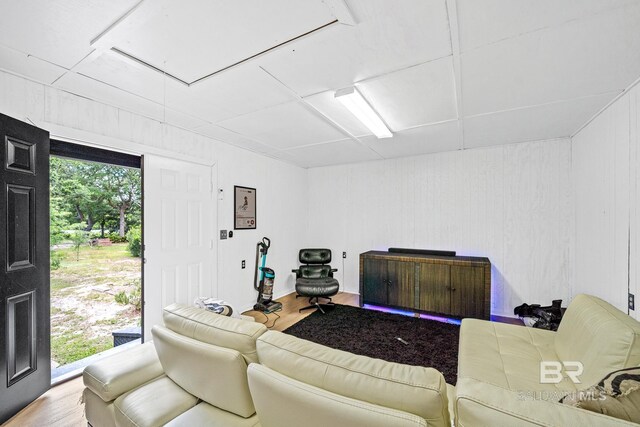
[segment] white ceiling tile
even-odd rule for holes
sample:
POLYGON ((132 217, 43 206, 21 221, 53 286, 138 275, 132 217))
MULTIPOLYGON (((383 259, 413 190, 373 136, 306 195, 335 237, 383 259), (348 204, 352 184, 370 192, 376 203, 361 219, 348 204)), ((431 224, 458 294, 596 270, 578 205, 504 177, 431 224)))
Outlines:
POLYGON ((538 0, 534 1, 524 0, 456 0, 459 30, 460 46, 462 52, 530 32, 557 26, 572 20, 583 18, 605 11, 638 2, 634 0, 538 0))
POLYGON ((393 158, 456 150, 461 148, 461 130, 458 121, 454 121, 419 127, 394 133, 393 138, 378 139, 373 136, 361 139, 363 142, 385 158, 393 158))
POLYGON ((539 106, 467 118, 464 121, 464 148, 470 148, 536 140, 550 139, 569 136, 594 115, 617 95, 615 92, 607 94, 577 99, 539 106))
POLYGON ((335 91, 328 91, 304 97, 304 101, 308 103, 319 111, 342 127, 353 136, 362 136, 371 135, 371 131, 358 120, 349 110, 345 108, 343 104, 335 99, 335 91))
POLYGON ((324 144, 320 144, 288 150, 283 153, 288 155, 299 165, 305 167, 315 167, 338 164, 352 163, 373 160, 379 160, 381 157, 364 145, 350 139, 346 139, 324 144))
POLYGON ((233 118, 219 123, 220 126, 278 149, 287 149, 293 147, 342 139, 346 136, 298 102, 291 102, 233 118))
POLYGON ((136 4, 137 0, 57 0, 53 1, 25 0, 0 0, 0 39, 2 43, 15 49, 67 68, 70 68, 92 51, 89 42, 136 4))
POLYGON ((357 85, 363 95, 393 131, 397 131, 421 125, 457 119, 456 97, 455 90, 452 57, 447 57, 386 75, 357 85))
POLYGON ((179 127, 186 129, 193 129, 208 125, 206 121, 188 114, 165 107, 160 104, 147 99, 113 87, 104 83, 76 73, 70 72, 58 80, 54 86, 69 92, 130 111, 135 112, 162 122, 167 122, 179 127))
POLYGON ((128 110, 158 120, 162 120, 164 116, 163 106, 157 103, 106 84, 88 77, 73 72, 69 72, 56 82, 55 87, 101 102, 128 110))
POLYGON ((335 20, 328 7, 319 0, 281 0, 255 1, 250 4, 220 0, 190 0, 186 2, 166 1, 156 1, 154 10, 147 9, 133 12, 150 14, 139 27, 123 35, 119 35, 120 28, 115 28, 109 37, 120 38, 115 47, 189 83, 260 53, 275 46, 316 29, 335 20))
POLYGON ((165 101, 165 94, 168 87, 183 86, 182 84, 160 73, 111 51, 107 51, 91 61, 85 61, 76 67, 74 70, 81 74, 134 94, 163 105, 165 101))
POLYGON ((181 111, 209 122, 218 122, 232 117, 290 101, 294 99, 293 95, 261 69, 253 65, 247 64, 188 86, 149 68, 113 52, 106 52, 93 61, 81 64, 77 69, 82 74, 135 94, 177 111, 181 111))
POLYGON ((208 124, 206 121, 188 114, 187 114, 167 108, 164 113, 164 117, 163 121, 184 129, 191 130, 202 127, 208 124))
POLYGON ((611 12, 594 16, 547 30, 534 32, 477 49, 463 54, 461 58, 462 90, 465 116, 505 110, 621 90, 633 82, 640 74, 640 32, 637 27, 640 20, 640 2, 636 2, 633 6, 617 9, 611 12))
POLYGON ((275 152, 263 153, 263 154, 269 157, 282 161, 301 167, 306 168, 308 167, 301 159, 290 154, 286 151, 273 151, 275 152))
POLYGON ((210 124, 194 130, 198 133, 214 139, 220 141, 259 153, 266 153, 275 152, 274 149, 258 142, 252 140, 234 132, 232 132, 226 129, 213 124, 210 124))
POLYGON ((358 23, 354 26, 340 25, 329 27, 313 35, 296 41, 290 45, 257 59, 260 64, 302 96, 341 88, 362 80, 451 54, 450 36, 445 1, 404 0, 400 2, 384 0, 358 0, 347 2, 358 23))
POLYGON ((0 68, 38 81, 44 83, 50 84, 65 73, 66 69, 18 51, 7 47, 0 44, 0 68))
MULTIPOLYGON (((321 0, 260 0, 252 6, 220 0, 146 1, 131 16, 144 10, 143 19, 125 19, 95 45, 100 50, 91 56, 91 42, 139 0, 98 0, 18 1, 0 0, 0 68, 39 82, 52 83, 62 92, 33 83, 27 97, 46 97, 46 101, 26 100, 28 106, 4 109, 71 125, 82 117, 82 104, 65 91, 117 107, 118 123, 125 138, 156 139, 164 121, 212 138, 307 167, 413 155, 459 149, 461 134, 457 117, 447 4, 456 5, 462 53, 461 69, 465 148, 568 136, 640 75, 640 2, 636 0, 401 0, 345 0, 357 25, 335 24, 188 87, 137 62, 105 49, 110 43, 189 80, 259 49, 333 19, 331 9, 321 0), (355 84, 393 130, 394 138, 378 140, 334 98, 335 90, 355 84), (130 111, 151 118, 131 129, 130 111), (345 138, 347 132, 361 138, 362 144, 345 138), (345 130, 341 131, 321 117, 321 113, 345 130), (34 112, 31 104, 47 106, 34 112), (65 73, 83 57, 84 61, 65 73)), ((3 73, 1 91, 18 91, 8 74, 3 73)))
POLYGON ((167 94, 167 104, 182 111, 186 111, 210 121, 215 122, 234 116, 248 113, 294 100, 294 96, 284 87, 261 69, 253 64, 246 64, 211 77, 188 87, 181 85, 172 85, 167 94))

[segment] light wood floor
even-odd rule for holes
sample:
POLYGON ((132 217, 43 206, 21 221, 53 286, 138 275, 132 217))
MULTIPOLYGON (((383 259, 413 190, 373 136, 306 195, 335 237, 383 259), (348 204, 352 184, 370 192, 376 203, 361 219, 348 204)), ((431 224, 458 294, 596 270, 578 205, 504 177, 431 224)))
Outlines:
MULTIPOLYGON (((40 427, 44 426, 59 427, 85 427, 87 423, 84 414, 84 407, 80 401, 84 387, 81 378, 77 378, 56 386, 51 389, 11 419, 2 425, 2 427, 40 427)), ((308 305, 308 300, 304 298, 295 299, 295 294, 291 294, 277 300, 283 303, 283 309, 278 313, 280 319, 274 314, 267 315, 268 319, 267 326, 271 326, 277 318, 276 324, 270 329, 282 331, 313 312, 315 310, 309 310, 299 314, 298 309, 308 305)), ((346 293, 340 293, 332 298, 335 303, 358 306, 358 295, 346 293)), ((256 311, 249 311, 242 314, 254 317, 259 322, 264 323, 266 319, 264 314, 256 311)))
MULTIPOLYGON (((285 329, 314 312, 316 310, 306 310, 300 314, 298 311, 299 309, 309 305, 307 298, 295 298, 296 293, 291 293, 277 300, 283 304, 283 308, 281 312, 265 315, 264 313, 255 311, 249 311, 242 313, 254 318, 258 322, 263 323, 271 329, 281 331, 285 329)), ((355 294, 340 292, 332 298, 334 303, 345 305, 359 306, 359 295, 355 294)))
POLYGON ((84 414, 84 407, 80 401, 84 387, 81 378, 78 378, 55 386, 8 421, 2 426, 13 427, 37 427, 46 426, 61 427, 86 426, 87 424, 84 414))

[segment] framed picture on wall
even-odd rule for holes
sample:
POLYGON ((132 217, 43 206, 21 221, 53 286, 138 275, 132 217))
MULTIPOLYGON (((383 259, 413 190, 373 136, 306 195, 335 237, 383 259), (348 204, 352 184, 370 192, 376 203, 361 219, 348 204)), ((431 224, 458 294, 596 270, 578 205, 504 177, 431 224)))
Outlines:
POLYGON ((234 186, 234 230, 251 229, 256 229, 256 189, 242 186, 234 186))

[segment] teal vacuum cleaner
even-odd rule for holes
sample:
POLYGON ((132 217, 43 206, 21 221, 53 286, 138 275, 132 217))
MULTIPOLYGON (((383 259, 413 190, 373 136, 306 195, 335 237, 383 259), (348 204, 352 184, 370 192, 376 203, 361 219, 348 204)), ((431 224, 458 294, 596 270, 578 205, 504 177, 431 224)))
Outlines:
POLYGON ((273 300, 273 288, 275 276, 275 272, 270 268, 266 267, 266 262, 268 251, 270 247, 270 239, 264 236, 262 241, 258 242, 256 249, 256 268, 254 274, 254 287, 258 292, 257 302, 254 306, 254 310, 266 313, 271 313, 282 309, 282 304, 273 300), (260 278, 258 282, 258 272, 260 272, 260 278))

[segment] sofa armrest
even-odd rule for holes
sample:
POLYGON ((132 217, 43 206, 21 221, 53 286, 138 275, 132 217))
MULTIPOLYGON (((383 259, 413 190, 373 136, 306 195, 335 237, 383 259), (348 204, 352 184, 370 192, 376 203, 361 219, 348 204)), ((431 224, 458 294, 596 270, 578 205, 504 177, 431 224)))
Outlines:
POLYGON ((122 394, 150 381, 164 373, 152 341, 113 355, 86 367, 83 372, 83 384, 106 402, 110 402, 122 394))
POLYGON ((590 427, 637 426, 636 424, 560 403, 559 399, 563 397, 564 393, 560 391, 555 392, 545 391, 513 391, 470 378, 459 378, 456 387, 456 395, 455 410, 456 426, 467 427, 482 425, 505 426, 567 426, 572 425, 590 427))

